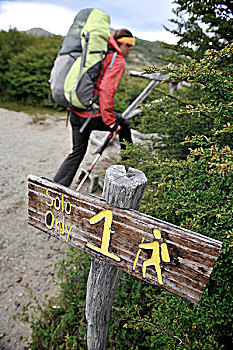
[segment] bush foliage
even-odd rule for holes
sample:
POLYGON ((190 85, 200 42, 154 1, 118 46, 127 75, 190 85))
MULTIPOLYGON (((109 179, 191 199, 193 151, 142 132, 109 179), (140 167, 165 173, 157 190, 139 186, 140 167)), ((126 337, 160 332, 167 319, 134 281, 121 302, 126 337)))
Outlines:
MULTIPOLYGON (((231 59, 232 46, 228 46, 221 51, 209 50, 208 49, 201 60, 188 60, 186 64, 173 65, 164 68, 164 73, 169 74, 169 78, 165 81, 175 81, 181 84, 185 81, 190 83, 190 87, 183 87, 175 96, 165 94, 160 90, 162 94, 160 102, 144 109, 143 118, 138 118, 138 127, 141 132, 158 132, 160 137, 160 143, 156 139, 157 149, 166 157, 170 155, 178 157, 186 157, 188 148, 179 143, 184 140, 186 136, 191 137, 197 134, 204 134, 207 136, 212 133, 212 125, 223 125, 229 121, 232 114, 232 89, 233 89, 231 76, 232 68, 230 65, 220 70, 219 66, 222 60, 227 58, 231 59)), ((230 135, 225 134, 221 141, 232 146, 232 140, 230 135)), ((144 71, 150 73, 157 71, 156 67, 151 67, 144 71)))
MULTIPOLYGON (((230 349, 232 345, 233 329, 232 325, 233 303, 232 287, 233 259, 232 203, 233 199, 233 152, 232 102, 233 85, 232 70, 230 66, 221 71, 218 65, 223 57, 233 56, 233 45, 229 45, 219 52, 214 50, 207 51, 200 62, 193 60, 188 64, 179 67, 175 66, 167 68, 170 78, 179 81, 185 80, 199 85, 202 93, 200 100, 187 102, 167 119, 171 126, 174 119, 184 120, 184 117, 195 120, 199 128, 203 127, 200 132, 193 136, 193 128, 187 132, 188 136, 181 142, 189 155, 183 159, 169 157, 165 158, 156 153, 150 144, 145 148, 138 145, 129 147, 124 155, 130 155, 126 165, 137 167, 145 173, 148 179, 148 183, 141 208, 146 213, 219 240, 223 242, 223 247, 201 302, 193 312, 186 302, 180 301, 175 305, 176 298, 162 292, 154 300, 154 311, 151 319, 164 321, 166 330, 182 339, 186 339, 183 345, 175 347, 171 346, 166 348, 211 349, 230 349), (169 319, 164 317, 165 310, 169 310, 169 319), (173 323, 170 318, 173 313, 177 315, 173 323)), ((176 123, 177 133, 182 136, 183 123, 176 123)), ((133 324, 138 326, 149 320, 145 318, 139 322, 133 324)), ((157 348, 163 345, 156 341, 157 348)), ((146 124, 144 117, 141 123, 146 124)), ((150 71, 156 70, 152 67, 150 71)), ((147 116, 147 126, 149 121, 147 116)))
POLYGON ((53 40, 38 42, 38 46, 29 46, 21 53, 20 53, 9 60, 9 69, 6 74, 7 86, 6 92, 12 99, 24 101, 31 104, 38 103, 46 99, 45 97, 49 95, 49 90, 48 77, 53 65, 53 61, 56 57, 56 53, 54 49, 53 40))
POLYGON ((9 69, 9 60, 14 57, 21 52, 28 46, 32 45, 33 41, 34 43, 34 38, 24 33, 21 33, 14 29, 10 29, 9 32, 1 31, 0 32, 0 93, 2 94, 6 88, 7 86, 7 82, 5 74, 9 69))

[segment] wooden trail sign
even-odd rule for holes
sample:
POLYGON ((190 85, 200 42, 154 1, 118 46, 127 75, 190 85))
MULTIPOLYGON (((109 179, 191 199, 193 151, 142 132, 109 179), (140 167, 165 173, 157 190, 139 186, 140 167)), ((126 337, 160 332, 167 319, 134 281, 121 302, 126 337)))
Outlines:
POLYGON ((75 247, 96 257, 101 257, 111 264, 134 276, 161 287, 166 290, 197 304, 200 300, 220 251, 222 243, 218 241, 146 215, 133 210, 119 209, 109 205, 102 199, 97 197, 80 193, 47 179, 31 175, 28 178, 28 212, 29 224, 75 247))

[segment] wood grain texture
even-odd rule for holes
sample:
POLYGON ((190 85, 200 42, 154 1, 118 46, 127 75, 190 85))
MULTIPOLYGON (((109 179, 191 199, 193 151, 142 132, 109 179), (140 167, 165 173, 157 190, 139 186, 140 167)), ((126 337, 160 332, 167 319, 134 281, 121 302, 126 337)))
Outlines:
POLYGON ((100 258, 100 254, 87 247, 87 242, 100 247, 102 241, 103 221, 93 225, 89 223, 90 218, 103 210, 111 210, 113 214, 111 237, 109 251, 121 258, 120 263, 101 254, 101 258, 111 264, 137 277, 159 286, 156 272, 154 267, 147 267, 145 279, 142 274, 142 266, 144 261, 150 257, 150 251, 142 250, 135 270, 133 270, 133 264, 139 249, 139 245, 144 237, 144 242, 154 242, 153 229, 159 229, 162 236, 160 243, 166 243, 170 257, 170 262, 161 262, 163 284, 162 288, 188 300, 197 305, 205 288, 221 248, 222 243, 216 240, 132 210, 124 210, 113 207, 100 198, 80 193, 48 180, 31 175, 28 179, 28 216, 29 224, 65 242, 67 235, 55 231, 55 223, 50 230, 45 224, 45 214, 48 210, 52 212, 54 216, 69 227, 72 227, 67 244, 100 258), (70 202, 71 208, 70 215, 47 205, 46 201, 50 203, 50 198, 45 194, 48 188, 51 197, 64 198, 64 203, 70 202))

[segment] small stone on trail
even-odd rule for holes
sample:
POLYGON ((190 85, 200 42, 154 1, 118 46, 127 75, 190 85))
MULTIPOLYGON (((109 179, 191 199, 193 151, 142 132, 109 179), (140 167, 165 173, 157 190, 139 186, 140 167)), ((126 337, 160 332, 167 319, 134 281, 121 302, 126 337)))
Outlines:
POLYGON ((55 246, 52 246, 51 249, 53 249, 55 251, 60 251, 60 248, 55 246))

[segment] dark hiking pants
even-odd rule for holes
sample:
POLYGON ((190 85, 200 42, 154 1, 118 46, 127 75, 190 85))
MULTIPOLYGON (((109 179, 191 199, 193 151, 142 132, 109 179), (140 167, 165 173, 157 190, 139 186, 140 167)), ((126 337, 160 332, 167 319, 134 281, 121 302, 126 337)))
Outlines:
MULTIPOLYGON (((56 182, 69 187, 71 184, 77 171, 80 164, 83 159, 86 152, 90 135, 92 130, 111 131, 111 130, 108 126, 104 124, 101 117, 92 118, 82 133, 79 132, 80 128, 86 120, 86 119, 79 116, 73 113, 70 114, 70 119, 72 130, 73 148, 71 153, 67 157, 61 165, 56 174, 53 180, 56 182)), ((119 135, 120 144, 122 149, 126 148, 120 143, 125 140, 130 143, 132 143, 131 133, 130 128, 130 124, 128 120, 121 117, 119 117, 116 113, 116 117, 121 128, 119 135)))

